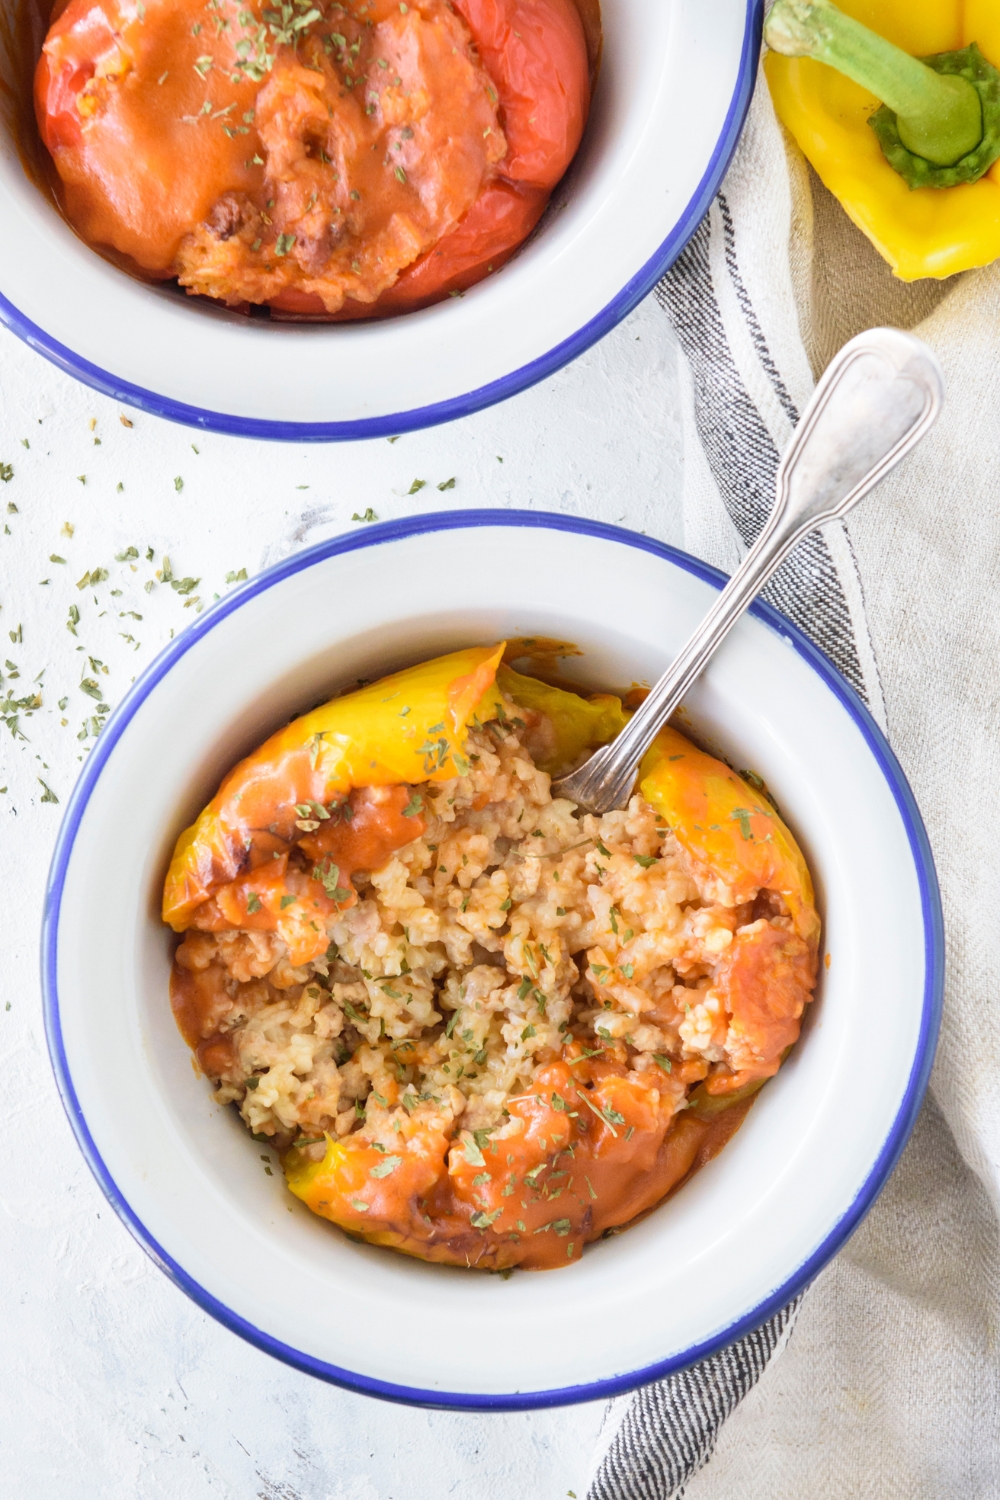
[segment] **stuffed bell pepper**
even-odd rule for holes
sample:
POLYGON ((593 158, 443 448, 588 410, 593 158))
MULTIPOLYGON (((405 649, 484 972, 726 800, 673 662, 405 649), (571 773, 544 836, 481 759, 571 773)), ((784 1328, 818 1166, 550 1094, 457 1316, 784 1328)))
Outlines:
POLYGON ((628 808, 596 818, 551 795, 549 780, 613 737, 626 719, 619 697, 570 693, 510 669, 502 644, 459 651, 368 685, 294 720, 232 770, 198 820, 179 837, 163 891, 163 918, 180 935, 171 984, 174 1013, 204 1072, 254 1135, 279 1153, 290 1192, 345 1231, 423 1259, 491 1270, 560 1267, 578 1259, 587 1243, 644 1215, 723 1146, 794 1043, 816 980, 819 926, 809 873, 797 845, 757 780, 743 778, 672 729, 664 729, 645 758, 628 808))

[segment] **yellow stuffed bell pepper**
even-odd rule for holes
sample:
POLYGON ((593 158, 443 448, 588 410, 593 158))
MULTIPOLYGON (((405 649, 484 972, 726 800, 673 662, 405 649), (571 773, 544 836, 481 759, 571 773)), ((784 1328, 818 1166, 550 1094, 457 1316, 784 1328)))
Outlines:
POLYGON ((776 0, 765 25, 765 70, 776 112, 819 176, 902 281, 942 277, 993 262, 1000 256, 1000 8, 996 0, 844 0, 838 9, 827 0, 776 0))
MULTIPOLYGON (((321 1159, 296 1145, 282 1161, 289 1189, 315 1212, 365 1239, 431 1261, 493 1269, 555 1267, 579 1256, 582 1244, 645 1213, 721 1147, 740 1123, 751 1096, 777 1069, 798 1035, 801 1013, 815 982, 819 927, 809 872, 793 837, 760 789, 668 727, 659 734, 640 766, 638 789, 727 904, 758 903, 771 914, 787 911, 792 929, 752 920, 737 934, 714 982, 731 1015, 731 1037, 746 1037, 746 1065, 697 1084, 680 1114, 654 1075, 636 1078, 610 1047, 588 1050, 572 1036, 538 1071, 529 1092, 507 1100, 508 1125, 495 1141, 485 1132, 453 1131, 433 1114, 402 1116, 380 1141, 368 1130, 338 1139, 328 1133, 321 1159), (532 1184, 559 1158, 559 1209, 545 1192, 510 1193, 513 1180, 532 1184)), ((536 764, 558 775, 616 735, 628 718, 620 699, 611 695, 580 696, 499 665, 494 683, 532 722, 536 764)), ((375 684, 366 701, 376 701, 386 684, 375 684)))

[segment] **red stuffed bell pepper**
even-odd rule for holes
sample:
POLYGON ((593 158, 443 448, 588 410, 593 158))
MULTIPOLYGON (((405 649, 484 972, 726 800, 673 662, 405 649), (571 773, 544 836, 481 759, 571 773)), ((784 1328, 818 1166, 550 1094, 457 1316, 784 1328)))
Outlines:
POLYGON ((402 312, 464 289, 503 263, 530 233, 579 146, 590 102, 587 42, 575 0, 353 0, 344 4, 315 0, 185 0, 71 0, 49 29, 35 79, 36 110, 43 139, 61 175, 66 215, 86 242, 116 254, 146 277, 177 280, 190 291, 236 305, 263 304, 290 312, 348 319, 402 312))

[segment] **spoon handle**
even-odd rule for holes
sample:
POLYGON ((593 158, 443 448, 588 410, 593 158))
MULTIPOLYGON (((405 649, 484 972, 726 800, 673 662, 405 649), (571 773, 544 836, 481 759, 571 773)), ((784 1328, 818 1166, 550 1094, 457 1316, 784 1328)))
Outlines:
POLYGON ((553 783, 552 794, 569 798, 585 809, 600 814, 627 803, 641 758, 722 641, 797 542, 816 527, 843 516, 899 463, 938 418, 943 402, 943 377, 935 355, 919 339, 897 330, 877 327, 856 337, 841 349, 821 378, 778 468, 776 502, 763 530, 697 629, 614 741, 596 752, 577 770, 553 783))

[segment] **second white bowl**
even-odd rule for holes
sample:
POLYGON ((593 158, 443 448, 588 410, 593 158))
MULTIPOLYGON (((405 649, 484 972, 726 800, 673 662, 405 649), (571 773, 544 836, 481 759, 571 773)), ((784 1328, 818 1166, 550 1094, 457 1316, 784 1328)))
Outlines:
POLYGON ((234 762, 294 713, 344 685, 470 643, 532 633, 575 641, 586 654, 566 664, 584 682, 616 686, 656 676, 712 601, 722 576, 682 553, 616 528, 538 513, 464 512, 377 526, 293 557, 206 613, 156 660, 109 722, 68 805, 51 873, 44 942, 47 1023, 53 1061, 72 1126, 111 1203, 169 1276, 230 1329, 300 1368, 372 1395, 453 1407, 514 1408, 606 1397, 684 1365, 753 1327, 806 1284, 849 1235, 882 1186, 908 1135, 927 1081, 937 1031, 943 955, 936 878, 919 816, 897 762, 864 708, 825 658, 773 610, 760 604, 739 625, 685 703, 697 733, 734 763, 763 775, 801 842, 817 881, 828 963, 800 1043, 725 1150, 667 1203, 625 1234, 589 1247, 582 1261, 559 1271, 498 1277, 433 1266, 352 1241, 290 1197, 275 1160, 266 1176, 259 1147, 195 1072, 169 1009, 170 935, 158 918, 163 875, 172 844, 234 762))

